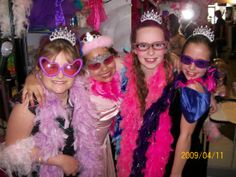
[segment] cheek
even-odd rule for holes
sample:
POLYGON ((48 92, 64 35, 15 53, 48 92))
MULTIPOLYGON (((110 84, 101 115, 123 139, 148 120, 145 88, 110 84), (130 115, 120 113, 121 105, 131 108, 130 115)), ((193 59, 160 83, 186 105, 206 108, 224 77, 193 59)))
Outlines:
POLYGON ((67 80, 68 86, 72 87, 71 86, 73 85, 75 78, 68 78, 67 80))
POLYGON ((198 69, 199 76, 201 77, 205 75, 206 71, 206 69, 198 69))
POLYGON ((107 65, 108 66, 110 70, 115 71, 116 71, 116 64, 114 60, 111 64, 107 65))
POLYGON ((156 53, 159 54, 159 55, 165 57, 163 56, 167 53, 167 49, 163 49, 165 50, 161 50, 156 53))
POLYGON ((89 74, 91 77, 95 77, 99 75, 100 69, 96 69, 98 70, 88 70, 89 74))

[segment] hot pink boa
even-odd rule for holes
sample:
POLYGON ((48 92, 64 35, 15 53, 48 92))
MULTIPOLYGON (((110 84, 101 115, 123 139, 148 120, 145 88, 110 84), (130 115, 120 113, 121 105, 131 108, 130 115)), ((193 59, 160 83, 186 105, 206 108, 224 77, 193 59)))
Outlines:
POLYGON ((104 9, 102 0, 88 0, 87 5, 88 6, 90 7, 90 14, 87 18, 87 22, 94 30, 99 31, 101 23, 101 22, 105 21, 107 18, 106 14, 104 9))
MULTIPOLYGON (((133 61, 132 55, 129 54, 125 59, 125 65, 127 68, 127 75, 128 79, 127 92, 121 106, 121 114, 123 119, 121 123, 121 128, 123 129, 121 139, 121 149, 117 164, 118 174, 119 177, 128 177, 130 173, 133 159, 132 158, 134 149, 136 148, 136 140, 138 136, 138 131, 142 124, 142 118, 140 114, 140 108, 135 81, 137 79, 135 75, 132 67, 133 61)), ((167 163, 171 149, 171 144, 173 139, 170 131, 171 125, 171 121, 167 111, 161 115, 158 130, 152 136, 150 139, 151 143, 147 151, 146 155, 147 159, 146 168, 144 172, 145 177, 162 177, 165 171, 165 167, 167 163)), ((147 105, 147 110, 161 95, 163 90, 167 83, 166 80, 166 75, 163 62, 158 67, 156 72, 149 80, 147 84, 149 91, 146 101, 147 105)))
POLYGON ((116 72, 111 82, 100 82, 94 79, 90 78, 91 88, 93 94, 98 96, 99 95, 105 98, 112 100, 117 101, 121 98, 120 81, 120 75, 116 72))

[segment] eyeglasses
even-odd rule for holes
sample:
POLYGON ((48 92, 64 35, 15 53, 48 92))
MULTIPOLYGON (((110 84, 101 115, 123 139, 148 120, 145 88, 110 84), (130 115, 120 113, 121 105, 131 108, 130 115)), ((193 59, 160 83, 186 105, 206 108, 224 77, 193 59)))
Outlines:
POLYGON ((87 65, 88 69, 92 70, 96 70, 100 68, 102 63, 106 65, 107 65, 111 64, 114 60, 114 56, 110 54, 107 54, 103 55, 102 56, 100 55, 91 60, 89 60, 87 65))
POLYGON ((72 62, 73 63, 64 64, 61 68, 58 63, 54 62, 50 62, 46 57, 40 57, 39 62, 40 67, 44 74, 49 77, 53 77, 59 74, 60 70, 66 76, 72 78, 76 76, 80 71, 82 67, 83 63, 81 59, 77 59, 72 62))
POLYGON ((208 67, 210 63, 210 61, 208 61, 201 59, 193 59, 189 56, 185 55, 181 55, 180 60, 183 64, 189 65, 193 63, 194 63, 196 67, 203 69, 208 67))
POLYGON ((162 50, 166 48, 167 48, 167 42, 165 41, 160 41, 152 43, 147 43, 143 42, 134 44, 134 46, 137 50, 142 51, 146 51, 151 47, 153 48, 151 49, 158 50, 162 50))

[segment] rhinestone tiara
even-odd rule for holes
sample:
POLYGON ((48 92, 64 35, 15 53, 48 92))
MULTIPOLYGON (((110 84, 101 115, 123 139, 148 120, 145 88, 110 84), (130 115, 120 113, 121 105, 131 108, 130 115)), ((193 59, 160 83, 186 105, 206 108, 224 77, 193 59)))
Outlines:
POLYGON ((85 36, 82 40, 83 43, 90 42, 99 37, 101 35, 93 34, 89 33, 91 32, 86 32, 85 36))
POLYGON ((55 29, 54 33, 53 31, 52 33, 49 37, 49 40, 52 41, 56 40, 57 39, 63 39, 68 41, 73 45, 71 46, 75 46, 76 42, 76 40, 75 33, 72 33, 70 29, 69 31, 66 26, 64 29, 60 28, 59 29, 55 29))
POLYGON ((160 13, 156 12, 153 10, 145 12, 144 12, 142 16, 141 17, 140 22, 141 20, 141 23, 145 21, 150 20, 154 21, 161 25, 162 23, 162 17, 160 13))
POLYGON ((212 29, 208 28, 207 24, 205 27, 201 26, 195 29, 194 28, 193 35, 194 36, 199 35, 203 35, 209 39, 211 43, 212 42, 214 41, 214 32, 210 30, 212 29))

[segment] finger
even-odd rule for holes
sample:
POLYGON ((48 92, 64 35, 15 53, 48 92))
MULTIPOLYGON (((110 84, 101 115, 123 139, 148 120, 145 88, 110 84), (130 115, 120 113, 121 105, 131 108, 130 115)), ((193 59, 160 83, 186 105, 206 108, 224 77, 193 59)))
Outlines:
POLYGON ((44 90, 42 87, 38 87, 38 91, 37 95, 35 95, 38 101, 42 103, 44 103, 45 99, 44 90))
POLYGON ((27 89, 23 88, 22 95, 22 102, 25 102, 27 95, 27 89))
POLYGON ((38 91, 37 91, 33 93, 35 94, 34 95, 39 104, 42 105, 42 98, 38 91))
POLYGON ((34 102, 33 93, 30 91, 28 91, 28 96, 30 103, 30 104, 33 108, 34 105, 34 102))

